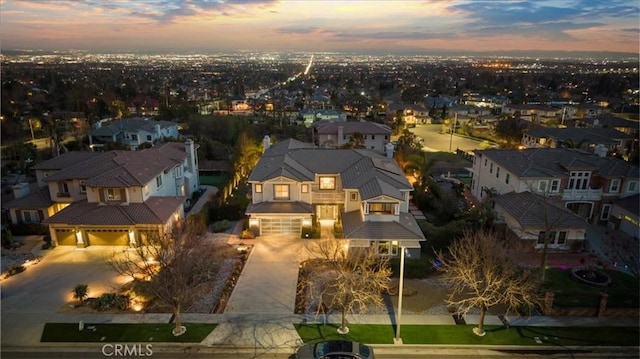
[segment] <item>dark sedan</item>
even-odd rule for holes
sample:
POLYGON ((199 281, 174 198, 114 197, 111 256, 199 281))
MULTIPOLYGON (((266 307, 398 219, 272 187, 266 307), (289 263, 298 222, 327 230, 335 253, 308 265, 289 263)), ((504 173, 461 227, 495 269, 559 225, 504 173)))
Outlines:
POLYGON ((356 342, 349 341, 331 340, 305 345, 299 348, 296 354, 296 359, 374 359, 374 353, 372 348, 366 345, 356 342))

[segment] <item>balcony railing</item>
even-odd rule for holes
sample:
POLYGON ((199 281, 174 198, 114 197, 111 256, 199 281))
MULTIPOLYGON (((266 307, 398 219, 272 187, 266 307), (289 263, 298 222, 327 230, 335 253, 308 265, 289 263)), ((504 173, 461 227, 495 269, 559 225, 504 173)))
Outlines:
POLYGON ((339 193, 333 192, 325 193, 319 192, 315 192, 313 193, 312 194, 312 203, 316 204, 321 203, 337 203, 344 202, 344 196, 345 196, 344 192, 337 192, 339 193))
POLYGON ((601 200, 602 196, 602 189, 593 189, 589 188, 584 190, 580 189, 565 189, 562 194, 562 199, 566 201, 577 200, 582 200, 597 201, 601 200))

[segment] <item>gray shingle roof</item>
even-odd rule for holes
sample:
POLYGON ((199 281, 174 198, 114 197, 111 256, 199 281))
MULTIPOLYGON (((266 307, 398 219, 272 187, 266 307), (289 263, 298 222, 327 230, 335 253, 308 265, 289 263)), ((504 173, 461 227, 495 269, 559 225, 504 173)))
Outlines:
POLYGON ((5 204, 3 207, 8 208, 47 208, 54 204, 50 196, 49 188, 45 186, 40 188, 39 189, 20 198, 15 199, 5 204))
POLYGON ((263 154, 249 177, 249 182, 262 182, 282 176, 298 181, 315 181, 315 175, 340 175, 343 189, 358 189, 365 198, 370 198, 381 195, 387 195, 394 198, 403 199, 400 190, 411 190, 412 186, 408 182, 404 174, 395 161, 368 150, 340 149, 311 148, 298 141, 290 140, 273 146, 263 154))
POLYGON ((249 205, 246 211, 246 214, 257 214, 264 213, 271 214, 275 213, 282 214, 290 214, 294 213, 299 214, 313 214, 313 209, 311 205, 306 203, 295 201, 297 202, 263 202, 249 205))
POLYGON ((583 140, 587 140, 588 143, 609 145, 613 144, 617 144, 619 139, 630 139, 634 137, 613 129, 601 128, 548 128, 544 127, 530 130, 525 133, 528 135, 535 138, 553 138, 562 141, 573 140, 576 144, 583 140))
POLYGON ((545 199, 539 195, 528 192, 523 192, 519 193, 513 192, 495 196, 494 199, 495 205, 501 207, 504 211, 517 220, 522 228, 544 228, 546 225, 545 221, 554 228, 567 228, 582 229, 588 226, 587 222, 576 214, 549 199, 546 206, 546 219, 545 216, 545 199))
POLYGON ((426 240, 417 223, 411 214, 407 213, 401 213, 399 217, 399 221, 363 221, 363 216, 360 210, 348 212, 343 212, 342 217, 343 231, 345 238, 359 240, 410 240, 423 241, 426 240))
POLYGON ((594 171, 605 177, 615 177, 636 178, 640 176, 639 167, 624 161, 609 157, 603 158, 593 154, 575 149, 559 148, 539 148, 537 149, 513 150, 502 150, 492 149, 476 151, 476 155, 486 157, 515 175, 524 178, 559 177, 568 175, 570 170, 589 170, 594 171))
POLYGON ((367 121, 347 122, 320 121, 313 124, 319 134, 334 134, 338 133, 338 127, 343 127, 343 133, 346 135, 352 134, 356 132, 363 134, 373 134, 388 135, 393 131, 388 126, 381 124, 367 121))
POLYGON ((129 132, 136 132, 142 130, 155 133, 156 129, 155 125, 160 125, 161 129, 169 128, 177 125, 176 123, 167 121, 158 121, 148 118, 126 118, 101 127, 92 131, 91 136, 110 136, 124 131, 129 132))
POLYGON ((150 197, 145 203, 130 203, 127 205, 101 205, 97 203, 88 203, 86 200, 74 203, 43 222, 49 224, 88 225, 109 225, 164 224, 170 219, 171 215, 183 205, 184 197, 150 197))

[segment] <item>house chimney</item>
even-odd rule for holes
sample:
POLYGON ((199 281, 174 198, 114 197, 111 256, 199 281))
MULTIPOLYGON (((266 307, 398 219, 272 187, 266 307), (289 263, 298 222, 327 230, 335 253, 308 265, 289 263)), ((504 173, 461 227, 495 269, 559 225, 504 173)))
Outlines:
POLYGON ((28 183, 21 182, 13 186, 12 187, 15 199, 21 198, 25 196, 30 193, 30 187, 28 183))
POLYGON ((162 138, 161 133, 161 128, 160 124, 155 124, 156 137, 159 141, 162 138))
POLYGON ((602 144, 598 144, 595 148, 594 150, 595 154, 602 158, 604 158, 607 156, 608 150, 606 146, 602 144))
POLYGON ((270 147, 270 137, 269 135, 265 135, 263 139, 263 153, 267 151, 270 147))
POLYGON ((385 145, 385 150, 387 158, 392 159, 393 159, 394 149, 394 145, 390 142, 385 145))
POLYGON ((340 145, 343 143, 344 139, 344 130, 343 126, 338 126, 338 133, 337 144, 340 145))

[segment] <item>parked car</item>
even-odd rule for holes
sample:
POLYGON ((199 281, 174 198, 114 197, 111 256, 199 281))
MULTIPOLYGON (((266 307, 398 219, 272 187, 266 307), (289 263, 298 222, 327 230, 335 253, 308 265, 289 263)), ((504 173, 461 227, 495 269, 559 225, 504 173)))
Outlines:
POLYGON ((332 340, 304 345, 297 350, 296 355, 296 359, 374 359, 374 355, 373 348, 362 343, 350 341, 332 340))

